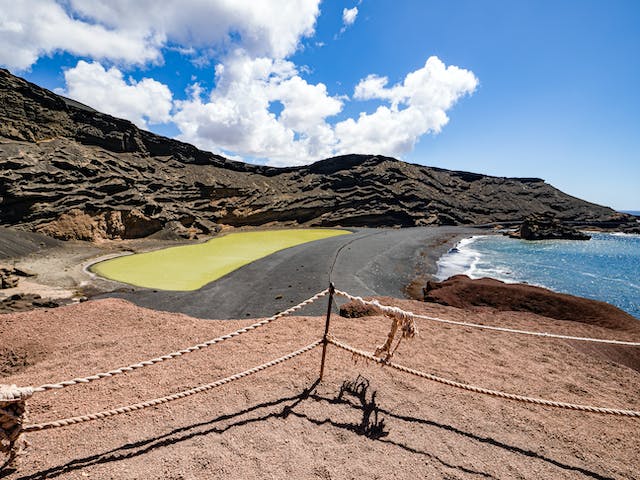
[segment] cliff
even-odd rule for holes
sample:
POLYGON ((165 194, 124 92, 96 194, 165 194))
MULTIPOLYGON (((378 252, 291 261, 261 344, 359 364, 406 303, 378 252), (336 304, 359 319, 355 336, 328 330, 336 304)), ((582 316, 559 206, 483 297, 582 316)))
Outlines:
POLYGON ((410 164, 380 155, 350 155, 327 159, 303 167, 275 168, 232 161, 181 142, 140 130, 130 122, 106 115, 0 70, 0 224, 39 231, 61 238, 128 238, 148 235, 162 229, 171 229, 182 234, 214 231, 218 225, 398 226, 501 223, 518 221, 534 213, 549 213, 562 220, 619 226, 635 219, 567 195, 540 179, 495 177, 410 164))

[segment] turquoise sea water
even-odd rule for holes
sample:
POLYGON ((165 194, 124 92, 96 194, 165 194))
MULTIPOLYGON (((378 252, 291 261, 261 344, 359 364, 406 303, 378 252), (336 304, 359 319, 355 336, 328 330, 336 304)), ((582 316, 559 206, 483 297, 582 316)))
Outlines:
POLYGON ((534 242, 511 239, 501 235, 478 236, 462 240, 458 245, 439 260, 437 278, 442 280, 456 274, 466 274, 473 278, 490 277, 507 282, 527 283, 545 287, 556 291, 604 301, 614 305, 640 319, 640 235, 594 233, 589 241, 554 240, 534 242))

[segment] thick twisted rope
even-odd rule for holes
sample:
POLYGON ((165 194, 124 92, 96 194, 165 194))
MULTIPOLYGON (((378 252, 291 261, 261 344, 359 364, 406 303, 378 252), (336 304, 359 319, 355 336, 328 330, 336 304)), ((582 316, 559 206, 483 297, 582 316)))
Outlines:
POLYGON ((266 325, 282 317, 290 314, 314 302, 328 294, 328 289, 325 290, 290 308, 258 322, 230 333, 184 349, 144 361, 127 366, 85 377, 80 377, 57 383, 50 384, 46 384, 33 388, 33 392, 42 392, 54 389, 59 389, 78 384, 85 384, 97 380, 128 372, 168 360, 202 349, 238 336, 266 325))
POLYGON ((338 341, 330 335, 327 339, 327 342, 339 348, 366 359, 398 370, 416 376, 439 383, 476 393, 512 400, 539 405, 587 412, 640 418, 640 411, 626 410, 592 406, 575 404, 530 397, 479 387, 444 378, 431 374, 412 369, 408 367, 386 361, 371 354, 357 349, 349 345, 338 341))
POLYGON ((300 349, 276 359, 263 364, 214 382, 183 391, 167 396, 139 403, 91 414, 36 424, 27 425, 23 427, 22 432, 30 432, 63 427, 75 424, 102 419, 116 415, 144 409, 184 398, 199 393, 204 392, 256 373, 289 360, 297 356, 305 353, 313 349, 322 344, 322 340, 318 340, 300 349))
POLYGON ((381 304, 376 300, 365 300, 361 297, 357 296, 353 296, 345 292, 336 289, 335 294, 364 305, 372 306, 391 314, 402 314, 422 319, 448 324, 511 333, 551 338, 611 344, 629 346, 640 346, 640 342, 636 342, 573 336, 543 332, 537 332, 478 324, 467 322, 449 320, 425 315, 417 314, 394 307, 381 304))

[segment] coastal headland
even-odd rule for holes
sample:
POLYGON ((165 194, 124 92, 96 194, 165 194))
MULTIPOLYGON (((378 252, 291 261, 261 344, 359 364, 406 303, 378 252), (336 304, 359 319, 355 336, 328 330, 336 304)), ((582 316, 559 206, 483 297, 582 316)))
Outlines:
POLYGON ((638 228, 638 218, 569 196, 538 178, 505 178, 413 165, 378 155, 345 155, 305 166, 279 169, 236 162, 148 132, 0 71, 0 263, 7 265, 0 314, 0 384, 35 386, 122 368, 128 373, 103 375, 67 388, 38 392, 27 401, 28 424, 84 415, 147 401, 206 384, 278 358, 324 337, 326 296, 292 315, 176 356, 165 355, 247 326, 302 302, 330 286, 412 312, 455 322, 445 325, 402 313, 338 316, 344 298, 334 299, 329 334, 358 348, 373 353, 394 329, 411 332, 394 353, 393 362, 450 380, 447 386, 362 360, 329 344, 325 376, 319 382, 320 348, 205 393, 108 418, 25 434, 31 445, 24 451, 18 471, 0 473, 9 479, 68 478, 438 478, 638 478, 637 418, 527 404, 451 388, 456 382, 543 399, 624 410, 640 411, 640 363, 637 345, 586 346, 580 341, 460 326, 461 321, 514 330, 640 343, 640 323, 614 307, 599 309, 591 322, 570 316, 589 301, 563 298, 524 287, 475 282, 471 293, 441 291, 440 303, 422 301, 436 268, 436 261, 462 238, 514 224, 532 214, 550 214, 571 225, 623 230, 638 228), (137 287, 95 276, 88 267, 107 258, 198 244, 236 232, 273 232, 300 227, 348 228, 350 232, 273 251, 191 291, 137 287), (127 370, 126 365, 164 356, 163 360, 127 370), (541 308, 552 300, 563 318, 541 308), (516 301, 539 309, 516 308, 516 301))

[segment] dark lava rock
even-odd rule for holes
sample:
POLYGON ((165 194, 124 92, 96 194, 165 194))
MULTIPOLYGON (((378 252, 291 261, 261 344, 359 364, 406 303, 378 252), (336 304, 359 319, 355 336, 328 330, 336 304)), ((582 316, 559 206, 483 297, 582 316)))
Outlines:
POLYGON ((552 239, 557 240, 561 239, 568 240, 589 240, 591 237, 575 228, 564 224, 556 218, 548 215, 533 215, 524 220, 517 231, 509 234, 510 237, 533 241, 540 240, 547 240, 552 239))
POLYGON ((377 307, 366 305, 356 302, 351 301, 344 304, 340 306, 339 313, 342 317, 349 318, 358 318, 362 317, 371 316, 382 315, 382 313, 377 307))
POLYGON ((17 287, 21 276, 22 277, 28 277, 35 276, 35 274, 25 269, 20 269, 15 267, 4 265, 0 265, 0 289, 5 289, 17 287))
POLYGON ((308 166, 275 168, 232 161, 181 142, 140 130, 131 122, 106 115, 12 75, 0 68, 0 225, 16 226, 65 239, 131 238, 174 229, 176 220, 194 233, 214 233, 221 225, 240 226, 406 226, 476 224, 517 222, 534 213, 554 213, 559 219, 584 222, 612 228, 636 218, 568 196, 540 179, 495 177, 410 164, 379 155, 346 155, 320 161, 308 166))
POLYGON ((37 308, 55 308, 61 305, 60 302, 50 299, 43 299, 39 294, 26 294, 22 293, 12 295, 7 298, 0 299, 0 313, 5 313, 31 310, 37 308))
POLYGON ((0 269, 0 289, 4 289, 13 288, 17 286, 19 281, 19 278, 8 272, 4 269, 0 269))

